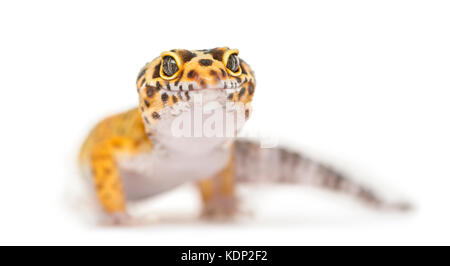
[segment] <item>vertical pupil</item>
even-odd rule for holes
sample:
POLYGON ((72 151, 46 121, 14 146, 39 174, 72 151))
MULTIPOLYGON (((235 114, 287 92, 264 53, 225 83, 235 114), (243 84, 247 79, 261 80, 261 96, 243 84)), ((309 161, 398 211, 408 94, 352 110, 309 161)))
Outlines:
POLYGON ((163 70, 165 75, 170 76, 174 75, 178 70, 178 67, 174 58, 169 56, 165 56, 163 62, 163 70))
POLYGON ((227 69, 228 67, 231 71, 236 72, 238 71, 239 67, 239 65, 237 57, 235 54, 231 54, 227 63, 227 69))

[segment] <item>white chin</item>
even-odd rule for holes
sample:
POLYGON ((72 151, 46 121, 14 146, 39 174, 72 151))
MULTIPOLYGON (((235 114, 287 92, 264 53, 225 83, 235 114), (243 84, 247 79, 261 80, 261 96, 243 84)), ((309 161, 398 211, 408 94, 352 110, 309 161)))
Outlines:
POLYGON ((183 153, 195 154, 204 153, 227 143, 236 136, 245 123, 245 109, 243 104, 239 103, 235 103, 227 101, 226 94, 223 90, 204 90, 193 92, 190 100, 186 102, 180 102, 172 107, 166 107, 161 113, 161 117, 155 125, 153 129, 158 139, 157 143, 163 145, 166 149, 176 150, 183 153))

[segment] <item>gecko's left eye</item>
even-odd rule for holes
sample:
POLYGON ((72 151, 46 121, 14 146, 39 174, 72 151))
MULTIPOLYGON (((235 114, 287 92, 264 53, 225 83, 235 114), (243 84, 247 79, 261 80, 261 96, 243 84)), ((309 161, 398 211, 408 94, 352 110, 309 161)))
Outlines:
POLYGON ((229 50, 225 52, 223 62, 226 67, 228 73, 233 76, 237 76, 241 75, 242 71, 240 65, 240 61, 238 55, 239 51, 236 49, 232 49, 234 50, 229 50))
POLYGON ((164 75, 168 78, 172 77, 174 75, 178 72, 179 69, 176 60, 171 56, 166 56, 163 58, 163 62, 162 67, 164 75))

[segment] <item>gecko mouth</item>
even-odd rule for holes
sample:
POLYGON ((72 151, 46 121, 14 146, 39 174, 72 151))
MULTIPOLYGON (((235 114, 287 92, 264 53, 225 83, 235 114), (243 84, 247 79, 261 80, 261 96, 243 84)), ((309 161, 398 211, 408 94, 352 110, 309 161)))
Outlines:
MULTIPOLYGON (((233 80, 229 79, 227 80, 219 80, 213 85, 202 82, 195 82, 197 81, 189 82, 169 83, 158 86, 165 91, 196 91, 212 89, 221 90, 232 89, 236 89, 242 87, 247 81, 246 79, 240 82, 233 80)), ((158 85, 156 83, 156 88, 158 85)))
POLYGON ((156 83, 150 82, 142 85, 141 89, 146 86, 154 87, 157 91, 162 90, 165 92, 177 92, 194 91, 211 90, 209 89, 218 90, 226 90, 229 92, 231 92, 239 89, 248 82, 247 78, 242 79, 244 80, 238 79, 239 80, 230 79, 222 80, 218 80, 213 84, 209 84, 202 79, 198 79, 201 81, 190 81, 176 82, 168 83, 170 82, 162 83, 158 81, 156 83))
POLYGON ((182 101, 187 101, 191 100, 192 96, 198 94, 205 94, 210 92, 215 93, 219 96, 223 97, 231 102, 234 98, 234 95, 238 94, 242 88, 248 81, 245 79, 239 83, 237 80, 223 80, 218 81, 215 85, 206 84, 202 84, 197 82, 191 82, 167 83, 163 85, 159 83, 154 84, 153 87, 158 88, 159 91, 165 93, 169 96, 174 95, 178 97, 182 101))
POLYGON ((189 102, 193 101, 195 97, 201 96, 204 102, 208 102, 214 100, 221 102, 233 101, 235 95, 237 95, 241 89, 240 87, 234 88, 212 87, 213 88, 208 88, 194 89, 186 91, 173 91, 162 89, 160 90, 169 96, 174 95, 178 97, 182 102, 189 102))

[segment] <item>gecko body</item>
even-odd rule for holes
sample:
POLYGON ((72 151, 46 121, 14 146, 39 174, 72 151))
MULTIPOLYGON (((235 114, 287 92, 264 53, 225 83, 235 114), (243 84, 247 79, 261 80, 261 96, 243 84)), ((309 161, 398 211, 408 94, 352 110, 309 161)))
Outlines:
POLYGON ((240 58, 238 50, 222 47, 202 50, 189 50, 179 49, 167 51, 145 65, 139 73, 136 81, 139 98, 139 106, 120 114, 109 117, 97 124, 83 143, 79 157, 80 164, 94 184, 97 197, 106 215, 120 224, 127 215, 127 202, 147 198, 171 189, 187 182, 197 182, 203 202, 204 215, 208 217, 219 215, 233 216, 237 209, 235 183, 256 181, 301 184, 310 184, 350 194, 372 206, 399 209, 407 209, 407 204, 386 202, 363 186, 345 177, 331 168, 316 162, 298 153, 282 148, 261 149, 256 143, 236 139, 236 135, 251 116, 251 103, 255 92, 256 82, 254 73, 248 64, 240 58))

